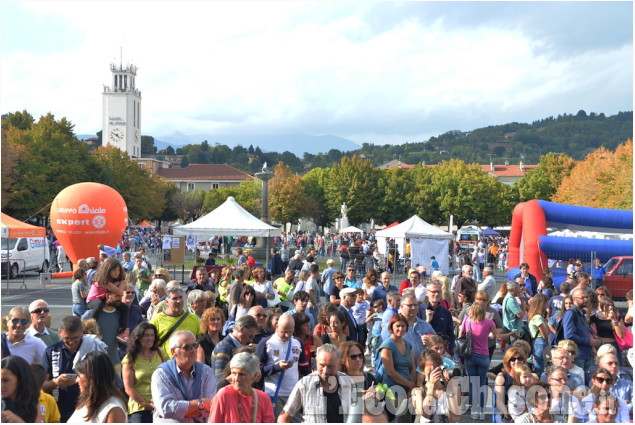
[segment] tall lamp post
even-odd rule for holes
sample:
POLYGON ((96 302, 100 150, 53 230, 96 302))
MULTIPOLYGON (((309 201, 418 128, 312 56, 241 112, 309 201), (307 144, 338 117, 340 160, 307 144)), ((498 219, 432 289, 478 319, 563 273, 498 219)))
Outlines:
MULTIPOLYGON (((275 177, 274 173, 267 171, 266 162, 263 166, 262 171, 254 174, 254 178, 255 177, 261 180, 263 184, 262 191, 262 205, 261 220, 266 223, 270 224, 268 213, 268 190, 269 180, 275 177)), ((265 270, 269 262, 269 236, 266 239, 266 257, 265 270)))

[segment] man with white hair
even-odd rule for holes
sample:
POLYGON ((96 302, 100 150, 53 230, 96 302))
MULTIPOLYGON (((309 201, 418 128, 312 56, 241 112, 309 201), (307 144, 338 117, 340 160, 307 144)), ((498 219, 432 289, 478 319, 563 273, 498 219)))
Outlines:
POLYGON ((633 381, 626 376, 624 372, 620 371, 618 359, 616 355, 610 352, 603 355, 599 360, 598 364, 599 368, 604 368, 608 370, 615 379, 611 387, 610 392, 623 400, 627 403, 631 417, 633 410, 633 381))
POLYGON ((340 353, 337 347, 331 344, 325 344, 317 348, 316 361, 316 371, 299 380, 294 387, 278 419, 279 423, 289 423, 296 417, 300 422, 309 423, 341 423, 348 422, 349 416, 352 412, 351 403, 353 399, 353 391, 357 391, 356 387, 351 378, 343 372, 339 372, 340 364, 340 353))
POLYGON ((39 299, 32 302, 29 306, 29 311, 31 318, 31 325, 25 332, 42 340, 46 345, 48 347, 62 340, 56 331, 46 328, 46 323, 49 318, 49 309, 48 304, 44 299, 39 299))
POLYGON ((157 305, 162 302, 165 298, 165 293, 167 285, 163 279, 154 279, 151 284, 145 296, 141 300, 139 304, 142 310, 143 314, 147 316, 148 320, 151 320, 153 316, 157 313, 159 313, 155 311, 157 305))
POLYGON ((495 279, 493 275, 493 269, 488 266, 483 269, 483 275, 484 277, 481 283, 478 284, 478 290, 482 290, 487 292, 489 299, 493 300, 498 290, 495 279))
POLYGON ((461 277, 457 280, 456 285, 454 289, 454 302, 455 306, 459 305, 458 297, 461 290, 468 288, 475 292, 477 289, 477 285, 473 278, 473 266, 468 264, 462 266, 462 272, 461 277))
POLYGON ((198 346, 195 335, 187 330, 179 330, 170 335, 169 346, 172 359, 160 365, 153 374, 151 380, 152 399, 155 406, 153 417, 153 422, 171 422, 175 423, 192 422, 207 422, 212 400, 216 392, 216 380, 210 367, 195 360, 198 346))

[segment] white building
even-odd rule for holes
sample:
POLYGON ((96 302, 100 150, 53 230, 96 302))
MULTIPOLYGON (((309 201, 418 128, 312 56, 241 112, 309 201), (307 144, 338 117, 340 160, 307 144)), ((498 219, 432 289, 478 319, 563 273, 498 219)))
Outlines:
POLYGON ((113 87, 104 86, 103 103, 102 145, 110 144, 126 152, 132 157, 141 157, 141 149, 140 114, 141 92, 136 89, 135 83, 137 68, 132 65, 123 66, 111 64, 110 68, 113 75, 113 87))

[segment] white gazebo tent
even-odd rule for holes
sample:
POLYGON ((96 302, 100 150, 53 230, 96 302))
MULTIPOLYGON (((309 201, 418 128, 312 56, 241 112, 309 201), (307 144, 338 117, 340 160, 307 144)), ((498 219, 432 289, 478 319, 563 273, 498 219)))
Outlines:
POLYGON ((214 210, 209 213, 190 223, 174 228, 174 235, 193 235, 208 238, 214 235, 221 236, 248 236, 263 237, 267 239, 266 256, 266 262, 269 263, 269 255, 268 238, 281 235, 280 229, 272 226, 262 221, 251 214, 236 202, 234 198, 230 196, 226 201, 214 210))
MULTIPOLYGON (((406 238, 410 239, 411 247, 411 261, 412 265, 418 264, 427 267, 431 262, 430 257, 434 256, 439 264, 440 270, 447 275, 449 271, 449 241, 454 239, 454 235, 444 231, 426 222, 415 214, 413 217, 393 227, 377 232, 378 246, 386 244, 380 244, 380 238, 385 241, 386 238, 393 238, 404 247, 406 238)), ((403 254, 403 249, 399 251, 403 254)))
POLYGON ((358 228, 354 226, 349 226, 339 230, 340 235, 341 234, 352 233, 363 233, 363 230, 358 228))

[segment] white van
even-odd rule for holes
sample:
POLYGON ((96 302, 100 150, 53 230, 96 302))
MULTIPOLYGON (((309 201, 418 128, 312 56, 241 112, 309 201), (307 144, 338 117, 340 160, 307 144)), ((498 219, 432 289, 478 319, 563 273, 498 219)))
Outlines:
POLYGON ((19 273, 27 271, 38 271, 43 272, 48 270, 50 262, 50 254, 47 242, 45 237, 22 237, 20 238, 1 238, 1 245, 2 276, 7 276, 7 267, 9 267, 9 274, 11 278, 17 277, 19 273))

